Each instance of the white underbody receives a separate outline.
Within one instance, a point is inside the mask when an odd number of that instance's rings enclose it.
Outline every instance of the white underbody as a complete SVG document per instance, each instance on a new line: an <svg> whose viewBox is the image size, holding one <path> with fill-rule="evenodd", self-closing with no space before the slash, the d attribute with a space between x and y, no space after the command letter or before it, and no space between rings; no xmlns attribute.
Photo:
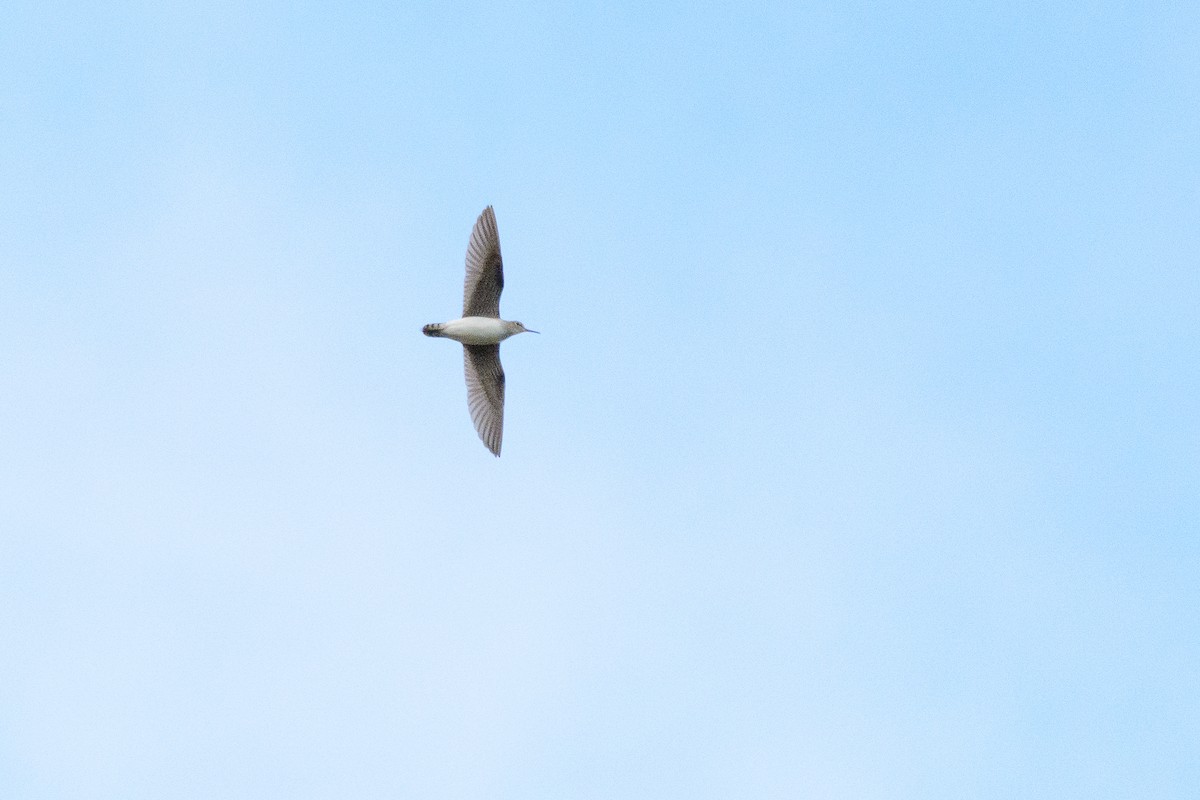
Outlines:
<svg viewBox="0 0 1200 800"><path fill-rule="evenodd" d="M504 320L488 317L469 316L444 323L439 333L440 336L453 339L463 344L478 345L485 345L496 344L510 337L515 333Z"/></svg>

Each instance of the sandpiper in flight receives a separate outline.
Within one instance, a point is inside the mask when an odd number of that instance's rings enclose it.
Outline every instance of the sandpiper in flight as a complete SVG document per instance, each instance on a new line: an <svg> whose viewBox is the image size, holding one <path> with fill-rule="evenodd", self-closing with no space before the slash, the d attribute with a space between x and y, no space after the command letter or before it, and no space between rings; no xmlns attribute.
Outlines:
<svg viewBox="0 0 1200 800"><path fill-rule="evenodd" d="M524 332L539 332L526 329L521 322L501 320L499 313L499 301L503 285L503 268L497 226L492 206L488 206L477 219L469 243L466 258L463 317L448 322L425 325L422 330L426 336L450 338L463 344L469 410L479 436L485 445L495 456L499 457L502 443L505 377L499 356L499 343L513 335Z"/></svg>

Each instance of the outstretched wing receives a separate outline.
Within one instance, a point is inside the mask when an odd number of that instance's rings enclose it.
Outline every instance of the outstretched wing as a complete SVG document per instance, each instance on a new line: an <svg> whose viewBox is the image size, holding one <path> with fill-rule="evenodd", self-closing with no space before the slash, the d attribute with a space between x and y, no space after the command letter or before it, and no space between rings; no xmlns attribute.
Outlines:
<svg viewBox="0 0 1200 800"><path fill-rule="evenodd" d="M495 456L499 457L502 441L505 388L505 375L500 361L498 344L488 345L464 345L464 358L469 410L478 435L485 445Z"/></svg>
<svg viewBox="0 0 1200 800"><path fill-rule="evenodd" d="M477 316L499 318L499 302L503 284L502 260L496 221L492 207L488 206L480 215L474 227L467 250L463 316Z"/></svg>

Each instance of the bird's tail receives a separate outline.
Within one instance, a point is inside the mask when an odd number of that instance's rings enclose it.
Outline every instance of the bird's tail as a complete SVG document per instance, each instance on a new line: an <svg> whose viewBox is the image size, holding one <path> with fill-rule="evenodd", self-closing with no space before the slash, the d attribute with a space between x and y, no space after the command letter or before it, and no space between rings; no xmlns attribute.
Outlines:
<svg viewBox="0 0 1200 800"><path fill-rule="evenodd" d="M441 333L445 325L441 323L434 323L423 326L422 331L426 336L435 337L440 337L444 334Z"/></svg>

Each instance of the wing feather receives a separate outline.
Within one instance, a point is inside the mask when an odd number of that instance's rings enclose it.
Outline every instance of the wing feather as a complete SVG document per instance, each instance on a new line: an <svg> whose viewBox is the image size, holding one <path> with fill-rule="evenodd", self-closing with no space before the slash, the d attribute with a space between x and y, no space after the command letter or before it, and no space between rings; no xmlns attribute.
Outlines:
<svg viewBox="0 0 1200 800"><path fill-rule="evenodd" d="M499 457L502 442L505 389L505 377L499 355L499 344L491 345L464 345L464 358L469 410L478 435L485 445L495 456Z"/></svg>
<svg viewBox="0 0 1200 800"><path fill-rule="evenodd" d="M478 316L499 318L499 301L503 286L503 270L498 231L493 208L489 205L480 215L473 229L467 250L463 316Z"/></svg>

